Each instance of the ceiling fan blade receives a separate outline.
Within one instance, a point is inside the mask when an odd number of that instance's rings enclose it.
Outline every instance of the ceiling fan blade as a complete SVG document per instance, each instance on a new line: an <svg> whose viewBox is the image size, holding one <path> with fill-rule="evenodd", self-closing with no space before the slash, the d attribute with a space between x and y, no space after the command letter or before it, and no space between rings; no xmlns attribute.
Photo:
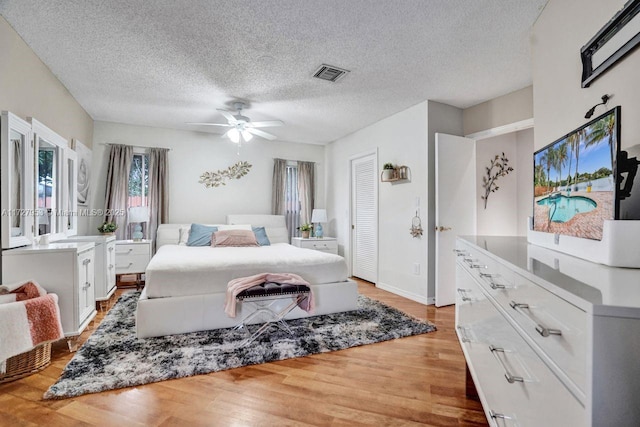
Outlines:
<svg viewBox="0 0 640 427"><path fill-rule="evenodd" d="M272 127L281 126L285 123L279 120L272 120L270 121L261 121L251 122L246 125L249 127L257 128L268 127Z"/></svg>
<svg viewBox="0 0 640 427"><path fill-rule="evenodd" d="M229 123L233 124L237 123L237 121L233 115L229 111L221 109L217 109L229 122Z"/></svg>
<svg viewBox="0 0 640 427"><path fill-rule="evenodd" d="M229 127L233 125L228 124L210 123L189 122L188 122L186 124L192 125L211 126L216 126Z"/></svg>
<svg viewBox="0 0 640 427"><path fill-rule="evenodd" d="M246 128L246 132L247 131L252 134L256 135L269 140L275 140L276 136L273 135L263 131L253 128Z"/></svg>

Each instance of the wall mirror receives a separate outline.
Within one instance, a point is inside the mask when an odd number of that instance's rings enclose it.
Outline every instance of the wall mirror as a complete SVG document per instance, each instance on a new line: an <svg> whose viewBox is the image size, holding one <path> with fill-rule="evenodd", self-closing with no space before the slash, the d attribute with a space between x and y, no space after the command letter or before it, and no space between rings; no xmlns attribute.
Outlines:
<svg viewBox="0 0 640 427"><path fill-rule="evenodd" d="M6 184L7 191L1 191L2 207L2 248L11 248L31 244L33 236L33 196L32 165L33 153L31 148L32 136L30 124L9 112L3 112L0 130L2 151L1 156L1 166L2 182Z"/></svg>
<svg viewBox="0 0 640 427"><path fill-rule="evenodd" d="M640 0L630 0L581 50L581 58L583 67L582 78L582 88L588 87L593 81L634 49L640 42Z"/></svg>
<svg viewBox="0 0 640 427"><path fill-rule="evenodd" d="M65 169L64 173L65 179L65 190L64 199L66 202L64 222L65 226L65 234L68 236L73 236L77 235L77 224L78 220L77 215L77 202L78 200L76 196L77 182L77 154L69 148L64 149L65 157Z"/></svg>
<svg viewBox="0 0 640 427"><path fill-rule="evenodd" d="M35 151L36 155L35 170L35 236L50 235L50 240L56 240L64 237L66 232L65 218L69 215L65 201L64 172L65 167L64 160L64 151L67 146L66 140L32 118L32 127L35 137Z"/></svg>

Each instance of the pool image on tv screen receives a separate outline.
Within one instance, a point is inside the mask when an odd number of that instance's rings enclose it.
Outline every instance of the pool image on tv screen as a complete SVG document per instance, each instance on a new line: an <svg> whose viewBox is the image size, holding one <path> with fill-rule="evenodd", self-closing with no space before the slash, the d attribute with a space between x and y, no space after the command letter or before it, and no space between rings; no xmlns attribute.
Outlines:
<svg viewBox="0 0 640 427"><path fill-rule="evenodd" d="M619 127L620 107L616 107L535 153L534 154L534 207L533 230L590 239L601 240L605 220L616 219L616 178L615 163L619 149Z"/></svg>

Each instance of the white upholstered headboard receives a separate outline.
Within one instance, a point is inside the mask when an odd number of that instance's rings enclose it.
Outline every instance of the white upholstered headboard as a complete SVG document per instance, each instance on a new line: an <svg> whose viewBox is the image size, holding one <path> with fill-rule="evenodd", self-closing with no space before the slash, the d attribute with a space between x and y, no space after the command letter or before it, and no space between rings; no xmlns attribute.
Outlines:
<svg viewBox="0 0 640 427"><path fill-rule="evenodd" d="M227 224L249 224L254 227L264 227L268 237L271 243L289 243L285 219L283 215L261 215L255 214L249 215L237 214L237 215L227 215ZM180 237L180 228L188 228L192 224L162 224L158 226L156 238L156 249L167 244L178 244ZM208 225L220 225L218 224L205 224Z"/></svg>

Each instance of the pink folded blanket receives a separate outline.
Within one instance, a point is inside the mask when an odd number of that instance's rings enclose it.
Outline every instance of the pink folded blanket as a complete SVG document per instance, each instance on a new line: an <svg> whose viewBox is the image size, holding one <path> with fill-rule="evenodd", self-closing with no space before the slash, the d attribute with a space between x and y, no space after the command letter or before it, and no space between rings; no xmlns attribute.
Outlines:
<svg viewBox="0 0 640 427"><path fill-rule="evenodd" d="M17 300L0 303L0 357L0 372L4 372L6 359L30 350L40 344L57 340L64 337L58 303L58 298L56 294L48 294L36 282L27 282L18 286L13 287L8 295L14 294ZM4 302L8 298L3 298Z"/></svg>
<svg viewBox="0 0 640 427"><path fill-rule="evenodd" d="M279 283L279 284L302 285L308 286L311 290L310 284L300 276L292 273L262 273L251 276L234 279L229 282L227 286L225 305L225 313L230 317L234 318L236 315L236 298L241 292L254 286L260 285L267 282ZM312 291L301 308L308 312L313 311L314 305Z"/></svg>

